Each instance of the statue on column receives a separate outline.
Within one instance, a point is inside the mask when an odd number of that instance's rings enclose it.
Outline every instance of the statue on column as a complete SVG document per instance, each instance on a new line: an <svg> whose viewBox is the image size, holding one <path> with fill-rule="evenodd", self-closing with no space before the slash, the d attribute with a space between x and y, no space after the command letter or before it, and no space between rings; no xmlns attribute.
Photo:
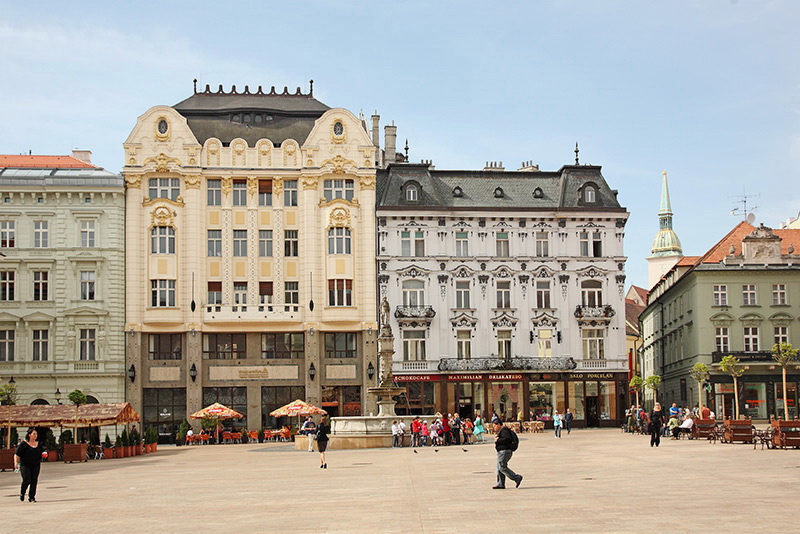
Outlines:
<svg viewBox="0 0 800 534"><path fill-rule="evenodd" d="M378 347L380 362L380 380L379 385L382 387L389 387L393 384L392 361L394 350L393 346L394 342L390 324L390 306L386 297L384 297L381 303L380 310L380 319L381 325L378 343Z"/></svg>

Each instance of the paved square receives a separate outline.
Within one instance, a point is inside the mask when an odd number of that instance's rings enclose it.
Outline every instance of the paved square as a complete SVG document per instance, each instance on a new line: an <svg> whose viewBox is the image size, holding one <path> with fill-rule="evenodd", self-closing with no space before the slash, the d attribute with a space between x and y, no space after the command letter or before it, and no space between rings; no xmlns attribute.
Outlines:
<svg viewBox="0 0 800 534"><path fill-rule="evenodd" d="M253 532L499 532L798 532L792 501L800 474L800 450L753 450L752 445L713 445L706 441L662 440L661 448L649 448L649 438L605 430L577 430L557 441L551 433L521 436L520 448L509 465L525 477L520 489L493 490L495 454L492 444L418 449L328 451L328 470L320 470L318 454L295 450L291 444L161 447L157 453L133 458L97 461L80 464L47 463L43 467L36 504L18 502L19 474L0 473L0 506L3 512L3 532L84 532L114 533L211 531Z"/></svg>

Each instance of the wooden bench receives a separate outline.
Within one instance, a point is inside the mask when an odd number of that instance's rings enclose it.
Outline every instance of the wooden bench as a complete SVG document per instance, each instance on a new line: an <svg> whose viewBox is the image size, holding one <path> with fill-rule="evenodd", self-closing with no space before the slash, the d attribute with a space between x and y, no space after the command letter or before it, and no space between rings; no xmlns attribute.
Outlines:
<svg viewBox="0 0 800 534"><path fill-rule="evenodd" d="M800 447L800 421L790 421L776 420L771 423L772 431L772 442L774 447L784 449L787 447Z"/></svg>
<svg viewBox="0 0 800 534"><path fill-rule="evenodd" d="M696 439L712 439L711 436L712 432L716 429L716 421L713 419L696 419L693 429L693 437Z"/></svg>
<svg viewBox="0 0 800 534"><path fill-rule="evenodd" d="M746 443L753 443L754 439L754 433L751 419L739 419L737 420L729 419L724 420L724 429L722 443L729 443L739 442Z"/></svg>

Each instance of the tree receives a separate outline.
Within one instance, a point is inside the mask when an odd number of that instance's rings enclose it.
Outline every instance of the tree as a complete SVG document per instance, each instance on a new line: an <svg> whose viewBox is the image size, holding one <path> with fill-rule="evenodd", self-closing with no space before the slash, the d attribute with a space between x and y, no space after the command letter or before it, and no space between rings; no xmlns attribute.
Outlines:
<svg viewBox="0 0 800 534"><path fill-rule="evenodd" d="M739 359L732 355L729 355L722 358L720 365L721 369L726 373L732 376L734 384L735 402L735 418L738 419L739 415L738 378L746 371L740 363Z"/></svg>
<svg viewBox="0 0 800 534"><path fill-rule="evenodd" d="M76 407L75 418L75 424L74 426L75 430L73 438L73 443L77 443L78 425L79 406L87 403L87 396L80 390L77 389L69 393L68 397L69 401L73 403Z"/></svg>
<svg viewBox="0 0 800 534"><path fill-rule="evenodd" d="M631 389L635 392L636 398L636 407L639 408L639 395L642 390L644 386L644 381L640 376L636 375L630 381L629 385Z"/></svg>
<svg viewBox="0 0 800 534"><path fill-rule="evenodd" d="M660 375L650 375L645 381L645 386L649 389L653 391L654 397L654 402L658 401L657 393L660 386L662 382L662 379Z"/></svg>
<svg viewBox="0 0 800 534"><path fill-rule="evenodd" d="M798 354L798 350L793 348L792 343L776 343L772 349L772 359L781 366L782 370L784 413L784 419L789 420L790 418L788 409L787 378L786 380L787 367L795 361Z"/></svg>
<svg viewBox="0 0 800 534"><path fill-rule="evenodd" d="M698 397L699 401L698 406L701 415L703 406L702 395L703 383L709 379L709 370L706 364L699 362L694 364L690 371L690 375L694 380L698 382Z"/></svg>
<svg viewBox="0 0 800 534"><path fill-rule="evenodd" d="M11 383L0 386L0 404L9 406L17 404L17 393L16 384ZM8 428L6 438L6 442L7 448L11 448L12 439L11 418L11 408L9 408L8 419Z"/></svg>

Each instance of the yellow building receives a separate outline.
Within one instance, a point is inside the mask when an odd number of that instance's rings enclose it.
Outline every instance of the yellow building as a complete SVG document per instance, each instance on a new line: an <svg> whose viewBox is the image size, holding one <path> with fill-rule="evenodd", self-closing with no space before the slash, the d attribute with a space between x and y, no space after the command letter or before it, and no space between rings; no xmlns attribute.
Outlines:
<svg viewBox="0 0 800 534"><path fill-rule="evenodd" d="M299 397L326 408L331 415L358 415L375 409L366 405L366 390L376 372L375 225L374 211L376 150L364 122L345 109L331 108L313 98L313 93L264 91L212 91L207 87L174 106L156 106L141 115L124 145L126 193L126 339L128 400L143 414L143 427L157 425L163 442L172 438L184 417L212 402L222 402L247 416L230 424L256 431L283 423L267 415L275 408Z"/></svg>

